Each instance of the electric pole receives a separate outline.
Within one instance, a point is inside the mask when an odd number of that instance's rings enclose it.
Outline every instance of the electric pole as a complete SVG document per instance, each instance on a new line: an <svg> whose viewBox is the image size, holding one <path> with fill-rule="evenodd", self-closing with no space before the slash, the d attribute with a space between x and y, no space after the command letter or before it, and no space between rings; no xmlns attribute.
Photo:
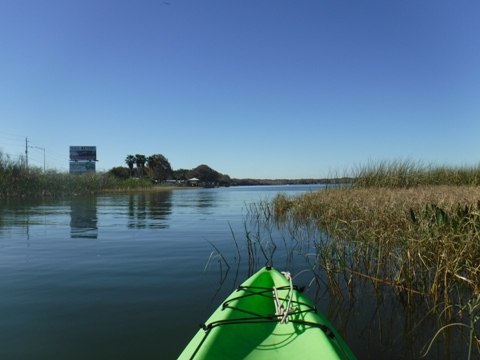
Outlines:
<svg viewBox="0 0 480 360"><path fill-rule="evenodd" d="M27 136L25 142L26 146L25 150L26 158L26 168L28 171L28 140Z"/></svg>

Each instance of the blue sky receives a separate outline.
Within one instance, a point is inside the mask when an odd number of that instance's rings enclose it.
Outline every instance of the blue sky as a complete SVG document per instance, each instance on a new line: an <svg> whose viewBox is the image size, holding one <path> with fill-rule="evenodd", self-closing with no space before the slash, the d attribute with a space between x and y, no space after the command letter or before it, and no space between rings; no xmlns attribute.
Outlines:
<svg viewBox="0 0 480 360"><path fill-rule="evenodd" d="M69 145L96 145L98 157L97 170L107 170L115 166L124 166L127 154L164 154L174 169L191 168L204 163L224 174L239 178L318 178L340 173L372 161L405 159L443 165L478 165L480 151L480 0L406 0L228 0L17 0L0 2L0 149L13 157L24 154L26 137L33 148L29 148L29 164L43 167L43 147L48 168L68 170Z"/></svg>

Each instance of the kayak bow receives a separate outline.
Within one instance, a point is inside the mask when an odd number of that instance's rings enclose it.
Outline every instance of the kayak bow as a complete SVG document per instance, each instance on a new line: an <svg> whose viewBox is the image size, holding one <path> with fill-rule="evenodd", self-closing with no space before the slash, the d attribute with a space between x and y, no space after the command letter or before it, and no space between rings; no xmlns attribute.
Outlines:
<svg viewBox="0 0 480 360"><path fill-rule="evenodd" d="M357 359L328 320L298 288L292 284L292 280L289 273L281 273L271 267L267 266L256 273L239 286L211 316L193 338L178 359L298 359Z"/></svg>

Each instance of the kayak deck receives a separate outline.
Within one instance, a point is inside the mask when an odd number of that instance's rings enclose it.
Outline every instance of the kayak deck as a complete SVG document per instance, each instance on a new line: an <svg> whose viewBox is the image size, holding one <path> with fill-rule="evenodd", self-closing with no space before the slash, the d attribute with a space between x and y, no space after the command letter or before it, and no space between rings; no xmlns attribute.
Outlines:
<svg viewBox="0 0 480 360"><path fill-rule="evenodd" d="M241 284L212 315L186 347L178 359L293 359L301 357L303 359L355 359L354 355L324 315L318 311L310 300L281 273L270 267L265 267Z"/></svg>

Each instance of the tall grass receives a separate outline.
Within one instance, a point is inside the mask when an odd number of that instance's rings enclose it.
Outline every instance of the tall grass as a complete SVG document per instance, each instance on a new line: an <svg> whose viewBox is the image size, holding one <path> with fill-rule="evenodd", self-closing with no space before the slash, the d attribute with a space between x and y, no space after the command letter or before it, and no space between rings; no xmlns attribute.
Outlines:
<svg viewBox="0 0 480 360"><path fill-rule="evenodd" d="M140 180L133 178L124 180L103 174L93 173L87 173L80 175L75 175L64 172L60 172L53 170L49 170L45 172L41 169L36 167L31 167L27 169L22 159L14 161L6 155L0 154L0 197L27 196L56 196L91 193L96 193L106 191L125 190L130 189L149 188L154 185L148 180Z"/></svg>
<svg viewBox="0 0 480 360"><path fill-rule="evenodd" d="M362 179L375 180L347 188L326 190L290 197L279 195L273 201L277 221L281 224L292 222L299 226L317 226L326 236L315 239L316 255L316 266L326 273L331 291L338 294L342 284L350 290L366 279L377 289L388 288L411 308L421 303L427 305L427 310L437 314L445 323L468 328L470 354L475 345L480 346L479 328L480 316L480 187L468 186L420 186L421 181L417 181L415 187L410 179L437 178L438 174L451 179L466 178L470 184L475 178L476 170L448 171L431 169L426 173L416 168L388 168L381 166L380 171Z"/></svg>
<svg viewBox="0 0 480 360"><path fill-rule="evenodd" d="M470 288L475 294L480 293L478 284L480 251L480 188L439 186L411 189L364 189L346 188L305 194L290 199L282 195L274 199L278 221L291 220L298 224L308 224L313 222L331 238L339 249L337 256L343 256L343 249L348 248L351 267L373 278L382 279L405 290L432 296L435 301L448 295L452 284L463 284L463 288Z"/></svg>
<svg viewBox="0 0 480 360"><path fill-rule="evenodd" d="M409 188L419 186L445 185L456 186L480 186L480 164L476 166L441 166L408 160L398 161L393 161L386 161L372 162L356 167L350 176L355 179L353 186L358 187Z"/></svg>

